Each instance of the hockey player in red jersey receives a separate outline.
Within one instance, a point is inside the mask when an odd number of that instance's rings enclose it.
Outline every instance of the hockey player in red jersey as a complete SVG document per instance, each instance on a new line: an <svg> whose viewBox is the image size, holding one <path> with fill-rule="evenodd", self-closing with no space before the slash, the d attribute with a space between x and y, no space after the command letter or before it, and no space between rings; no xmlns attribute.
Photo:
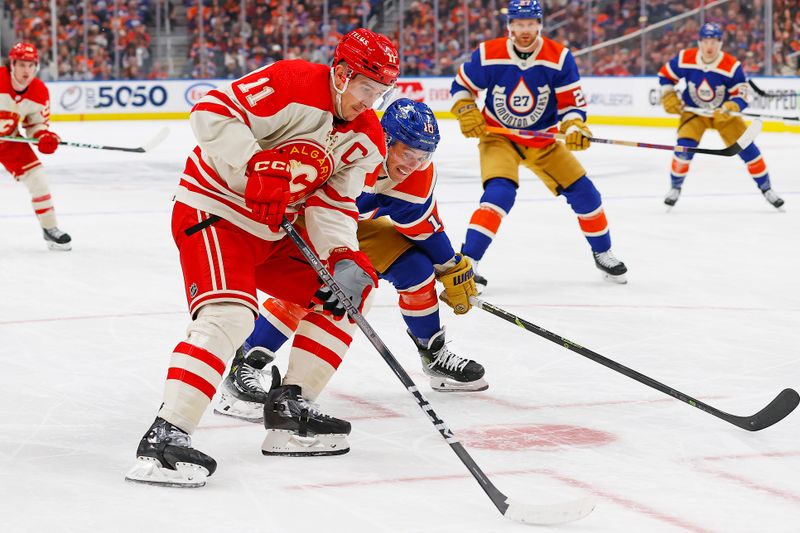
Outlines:
<svg viewBox="0 0 800 533"><path fill-rule="evenodd" d="M28 136L38 140L36 146L41 154L53 154L59 146L60 138L49 129L49 91L43 82L36 77L39 66L38 52L35 46L29 43L19 42L10 49L8 67L0 67L0 136L20 136L19 127L23 128ZM40 161L28 143L5 141L0 140L0 163L11 173L15 180L23 183L30 192L33 209L40 223L45 241L50 249L67 251L71 249L71 237L58 228L51 192Z"/></svg>
<svg viewBox="0 0 800 533"><path fill-rule="evenodd" d="M581 88L579 72L572 54L566 47L541 35L543 11L538 0L510 0L508 6L508 36L483 42L459 69L451 88L453 109L464 137L479 137L480 166L484 190L479 206L472 215L461 252L478 263L495 237L504 217L509 214L514 204L519 183L519 166L523 165L535 173L554 195L564 197L577 217L579 226L591 249L596 267L602 271L606 280L626 284L626 266L612 253L610 233L600 194L579 161L570 152L589 148L591 133L586 124L586 102ZM486 125L521 130L566 134L566 142L562 144L549 139L487 133ZM475 100L481 91L485 91L485 106L481 112ZM485 286L486 280L475 271L478 286Z"/></svg>
<svg viewBox="0 0 800 533"><path fill-rule="evenodd" d="M445 338L445 329L441 322L435 282L440 280L447 295L445 301L458 314L465 314L472 308L469 298L477 294L470 262L454 250L439 214L434 192L438 176L431 158L441 139L433 111L426 104L401 97L386 108L381 120L388 144L386 160L367 181L367 186L357 200L360 215L358 234L361 249L370 259L380 277L393 285L397 291L399 308L408 333L421 358L423 372L429 377L431 387L438 391L482 391L488 388L482 365L453 352ZM293 346L304 347L306 332L297 329L308 310L288 302L271 298L263 303L264 308L252 334L234 358L228 375L221 385L215 412L253 422L263 421L271 438L265 439L263 450L266 454L299 456L318 454L328 444L308 433L306 438L285 438L287 433L274 431L272 427L277 419L274 398L282 392L274 387L267 392L263 377L264 369L275 357L275 353L294 335ZM305 356L322 359L335 371L343 361L324 352L305 352ZM350 450L345 438L334 443L339 454ZM315 400L321 389L304 387L305 397ZM290 357L289 373L297 362ZM295 357L304 351L293 351Z"/></svg>
<svg viewBox="0 0 800 533"><path fill-rule="evenodd" d="M342 358L350 344L355 324L343 318L344 310L329 291L322 290L318 276L279 226L284 216L302 226L307 239L356 306L363 310L378 279L373 268L359 248L356 232L358 214L355 199L364 186L366 176L382 162L386 149L384 135L372 106L393 87L399 72L397 51L387 38L360 27L346 35L337 46L331 67L298 60L278 61L206 94L193 108L189 121L199 145L189 154L177 193L172 222L173 236L178 247L192 321L185 337L173 350L164 391L163 402L154 423L140 441L136 463L125 478L131 481L173 486L201 487L217 467L213 458L191 447L190 439L224 374L227 362L251 332L258 312L255 289L313 310L305 318L309 350L330 352ZM307 358L283 384L313 383L322 387L334 372ZM289 387L281 400L287 425L305 424L299 417L306 403L298 387Z"/></svg>

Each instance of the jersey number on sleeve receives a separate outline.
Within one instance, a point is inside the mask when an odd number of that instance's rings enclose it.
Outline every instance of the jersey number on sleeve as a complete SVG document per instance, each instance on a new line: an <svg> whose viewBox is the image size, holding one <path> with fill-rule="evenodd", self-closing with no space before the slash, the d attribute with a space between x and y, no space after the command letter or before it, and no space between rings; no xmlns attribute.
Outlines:
<svg viewBox="0 0 800 533"><path fill-rule="evenodd" d="M236 85L236 89L244 95L250 107L255 107L258 103L260 101L274 92L274 88L266 85L270 77L264 76L252 82L241 82Z"/></svg>
<svg viewBox="0 0 800 533"><path fill-rule="evenodd" d="M433 227L434 233L439 232L442 228L443 227L436 214L434 213L429 216L427 220L431 225Z"/></svg>
<svg viewBox="0 0 800 533"><path fill-rule="evenodd" d="M586 106L586 102L581 88L578 88L573 91L573 94L575 101L577 107L582 107Z"/></svg>

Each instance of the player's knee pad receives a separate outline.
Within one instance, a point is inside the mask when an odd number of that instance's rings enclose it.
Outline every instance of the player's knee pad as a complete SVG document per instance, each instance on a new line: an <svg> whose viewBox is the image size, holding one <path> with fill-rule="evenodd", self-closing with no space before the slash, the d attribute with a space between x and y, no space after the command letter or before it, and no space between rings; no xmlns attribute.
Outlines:
<svg viewBox="0 0 800 533"><path fill-rule="evenodd" d="M18 178L27 188L33 198L44 196L49 194L49 186L43 167L39 166L21 175Z"/></svg>
<svg viewBox="0 0 800 533"><path fill-rule="evenodd" d="M500 213L501 217L509 213L514 204L517 192L517 185L511 180L504 178L493 178L485 182L484 187L484 192L480 200L481 206L493 209Z"/></svg>
<svg viewBox="0 0 800 533"><path fill-rule="evenodd" d="M236 303L211 303L201 307L196 317L187 328L187 337L190 344L201 347L227 361L242 344L252 331L254 326L254 318L253 311L244 305Z"/></svg>
<svg viewBox="0 0 800 533"><path fill-rule="evenodd" d="M600 193L588 177L583 176L574 183L568 187L562 190L562 193L573 210L577 214L586 214L594 212L602 206L602 199Z"/></svg>

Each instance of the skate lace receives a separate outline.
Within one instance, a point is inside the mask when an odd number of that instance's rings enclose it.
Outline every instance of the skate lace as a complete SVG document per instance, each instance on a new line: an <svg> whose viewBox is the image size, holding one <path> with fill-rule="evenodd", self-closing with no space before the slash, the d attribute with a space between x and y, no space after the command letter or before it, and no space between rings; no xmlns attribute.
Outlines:
<svg viewBox="0 0 800 533"><path fill-rule="evenodd" d="M261 371L247 364L243 363L241 368L240 375L241 384L246 388L251 391L266 392L267 388L262 380L263 380L263 375Z"/></svg>
<svg viewBox="0 0 800 533"><path fill-rule="evenodd" d="M55 239L58 239L65 235L65 232L61 231L59 228L55 227L55 228L46 229L45 231L52 237Z"/></svg>
<svg viewBox="0 0 800 533"><path fill-rule="evenodd" d="M449 370L463 371L464 367L468 364L469 360L456 355L447 348L447 342L445 344L436 356L433 361L429 364L429 368L434 369L437 365L442 368Z"/></svg>
<svg viewBox="0 0 800 533"><path fill-rule="evenodd" d="M609 267L613 267L621 263L613 254L611 251L605 251L607 252L597 253L595 256L598 262L604 266Z"/></svg>
<svg viewBox="0 0 800 533"><path fill-rule="evenodd" d="M315 418L331 418L330 416L325 414L321 412L318 404L314 402L308 400L301 396L297 396L297 405L301 411L306 410L308 414Z"/></svg>

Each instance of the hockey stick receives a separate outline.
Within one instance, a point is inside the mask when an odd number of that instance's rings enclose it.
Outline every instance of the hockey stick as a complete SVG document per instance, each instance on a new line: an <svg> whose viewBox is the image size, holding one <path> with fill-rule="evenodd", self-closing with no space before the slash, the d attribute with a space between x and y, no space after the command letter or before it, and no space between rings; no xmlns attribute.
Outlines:
<svg viewBox="0 0 800 533"><path fill-rule="evenodd" d="M752 79L748 79L748 83L759 96L769 98L774 98L786 96L793 96L795 97L800 96L799 92L787 90L786 91L772 92L765 91L755 84L755 83Z"/></svg>
<svg viewBox="0 0 800 533"><path fill-rule="evenodd" d="M348 314L369 340L416 401L454 452L470 472L504 517L523 523L543 525L564 523L580 519L586 516L594 509L595 503L591 498L587 498L553 505L536 505L520 503L507 497L495 487L469 454L443 420L438 416L412 380L367 321L343 291L316 255L290 222L285 217L280 224L325 284L329 287L344 306Z"/></svg>
<svg viewBox="0 0 800 533"><path fill-rule="evenodd" d="M760 133L762 124L755 119L740 138L728 147L721 149L709 149L694 147L648 143L633 141L616 140L588 137L592 143L606 144L674 151L678 153L697 153L721 156L732 156L737 154L752 143L755 138ZM545 132L524 130L487 126L486 130L493 133L551 139L565 140L567 135Z"/></svg>
<svg viewBox="0 0 800 533"><path fill-rule="evenodd" d="M737 416L722 411L689 396L636 371L577 344L569 340L514 315L500 308L475 297L470 297L470 302L475 306L487 312L581 355L613 370L653 388L743 429L750 431L758 431L766 428L780 421L792 412L800 402L800 395L794 390L790 388L785 389L764 408L752 416Z"/></svg>
<svg viewBox="0 0 800 533"><path fill-rule="evenodd" d="M739 116L744 118L748 118L770 120L775 120L789 122L800 122L800 117L796 116L789 116L765 114L745 111L736 112L728 111L724 111L728 114L734 116ZM684 110L699 115L707 117L713 117L713 110L691 107L684 107Z"/></svg>
<svg viewBox="0 0 800 533"><path fill-rule="evenodd" d="M60 141L59 145L81 148L122 151L127 152L140 153L144 153L149 151L162 142L169 135L169 127L164 127L151 139L146 143L139 147L125 147L102 145L88 143L84 143L68 141ZM0 141L24 143L34 144L38 144L39 139L33 138L6 136L1 136Z"/></svg>

